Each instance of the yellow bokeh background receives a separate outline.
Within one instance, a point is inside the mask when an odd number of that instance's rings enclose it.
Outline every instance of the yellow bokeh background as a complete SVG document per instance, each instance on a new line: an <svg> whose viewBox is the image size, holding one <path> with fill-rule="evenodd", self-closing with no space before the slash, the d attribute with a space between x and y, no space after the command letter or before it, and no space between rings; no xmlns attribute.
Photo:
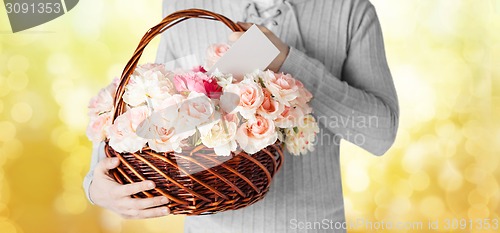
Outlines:
<svg viewBox="0 0 500 233"><path fill-rule="evenodd" d="M500 0L407 0L371 0L377 10L384 33L388 61L393 75L401 106L400 127L394 147L385 155L379 158L347 143L342 144L341 159L347 223L366 222L424 222L424 229L382 230L377 232L430 232L426 227L429 220L441 222L439 232L496 232L500 231L480 229L476 223L472 229L444 229L444 223L449 220L500 219ZM113 0L84 0L65 15L48 23L23 32L11 34L5 9L0 6L0 233L50 233L65 232L76 233L99 232L112 233L155 232L182 232L183 216L172 216L147 220L124 220L113 213L88 204L81 185L90 163L91 144L85 136L87 102L98 90L120 73L143 33L161 19L161 1ZM143 61L154 61L158 40L154 40L143 57ZM348 232L373 232L365 227L359 227Z"/></svg>

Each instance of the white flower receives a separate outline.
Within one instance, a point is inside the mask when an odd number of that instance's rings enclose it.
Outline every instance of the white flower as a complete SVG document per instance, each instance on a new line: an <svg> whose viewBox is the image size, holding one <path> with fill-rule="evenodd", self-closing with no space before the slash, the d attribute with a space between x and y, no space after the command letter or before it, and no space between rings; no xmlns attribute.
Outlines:
<svg viewBox="0 0 500 233"><path fill-rule="evenodd" d="M232 122L223 120L219 120L214 124L212 124L210 129L203 132L200 129L202 143L207 147L214 148L214 152L218 155L223 156L227 156L231 154L231 151L236 151L237 145L235 139L237 128L236 122Z"/></svg>
<svg viewBox="0 0 500 233"><path fill-rule="evenodd" d="M216 70L212 72L211 76L215 77L218 85L224 88L225 87L228 85L233 83L233 78L232 74L224 74L217 69L214 69Z"/></svg>
<svg viewBox="0 0 500 233"><path fill-rule="evenodd" d="M177 134L176 126L178 125L178 112L176 107L172 106L171 108L167 108L153 114L148 120L148 127L146 127L151 134L147 141L150 148L158 152L165 152L174 151L179 153L182 152L182 142L183 138L179 137L182 135Z"/></svg>
<svg viewBox="0 0 500 233"><path fill-rule="evenodd" d="M125 92L123 96L123 100L129 105L134 107L146 103L148 99L152 102L156 101L160 101L165 98L169 97L175 93L175 89L169 77L174 74L161 69L157 69L153 66L150 70L145 69L146 66L141 68L137 68L135 73L131 75L129 83L125 86Z"/></svg>
<svg viewBox="0 0 500 233"><path fill-rule="evenodd" d="M316 139L316 135L319 131L318 125L316 121L312 115L306 115L302 120L298 126L294 128L288 128L284 130L285 134L285 140L284 142L288 151L294 155L306 154L309 151L314 151L314 144Z"/></svg>
<svg viewBox="0 0 500 233"><path fill-rule="evenodd" d="M148 108L144 106L134 108L130 109L126 112L116 118L114 122L111 126L109 130L109 144L115 151L120 152L131 152L133 153L143 148L146 143L146 139L137 135L136 132L137 127L145 120L148 115Z"/></svg>

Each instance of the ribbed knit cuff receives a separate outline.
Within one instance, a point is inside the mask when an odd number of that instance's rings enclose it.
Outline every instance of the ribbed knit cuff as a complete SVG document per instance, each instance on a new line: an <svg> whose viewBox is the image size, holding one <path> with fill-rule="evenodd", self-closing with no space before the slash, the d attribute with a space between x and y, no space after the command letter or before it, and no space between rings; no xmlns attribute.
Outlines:
<svg viewBox="0 0 500 233"><path fill-rule="evenodd" d="M288 55L286 57L284 62L280 68L279 72L282 72L291 74L294 76L296 76L300 74L305 64L303 63L308 62L307 55L305 54L301 51L295 48L290 46Z"/></svg>

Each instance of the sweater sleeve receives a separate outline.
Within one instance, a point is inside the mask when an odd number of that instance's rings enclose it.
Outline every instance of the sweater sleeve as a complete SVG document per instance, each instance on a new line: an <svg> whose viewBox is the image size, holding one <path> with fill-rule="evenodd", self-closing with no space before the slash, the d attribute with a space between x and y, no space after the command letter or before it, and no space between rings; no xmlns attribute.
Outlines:
<svg viewBox="0 0 500 233"><path fill-rule="evenodd" d="M398 126L399 110L397 96L391 75L386 60L382 33L374 7L371 4L355 13L359 13L360 17L351 21L350 26L352 31L352 35L347 46L347 55L343 66L341 78L336 77L319 61L292 47L279 72L289 73L301 80L305 86L314 96L311 105L318 121L326 131L347 140L376 155L382 155L389 149L394 142ZM325 136L324 132L320 132L319 137Z"/></svg>
<svg viewBox="0 0 500 233"><path fill-rule="evenodd" d="M104 142L99 142L101 143L93 143L92 156L91 161L90 168L87 174L84 179L83 183L83 187L85 191L85 193L89 201L93 204L95 203L90 199L89 189L90 185L93 179L93 175L96 165L97 167L98 162L105 158L104 149Z"/></svg>

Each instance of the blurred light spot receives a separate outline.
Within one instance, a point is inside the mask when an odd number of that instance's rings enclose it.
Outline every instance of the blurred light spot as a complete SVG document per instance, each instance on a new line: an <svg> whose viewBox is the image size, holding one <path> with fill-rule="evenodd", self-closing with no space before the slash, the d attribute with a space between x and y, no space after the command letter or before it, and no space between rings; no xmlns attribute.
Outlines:
<svg viewBox="0 0 500 233"><path fill-rule="evenodd" d="M74 149L73 148L77 146L79 142L76 133L60 128L58 128L52 132L52 140L55 145L64 150L70 152Z"/></svg>
<svg viewBox="0 0 500 233"><path fill-rule="evenodd" d="M477 190L483 195L487 197L493 197L495 194L500 192L500 188L498 183L498 179L500 179L500 176L488 175L478 183L477 184Z"/></svg>
<svg viewBox="0 0 500 233"><path fill-rule="evenodd" d="M87 109L88 102L91 97L91 95L88 90L81 88L71 90L72 94L67 96L63 100L61 108L59 115L60 119L73 129L80 130L84 130L86 127L88 122Z"/></svg>
<svg viewBox="0 0 500 233"><path fill-rule="evenodd" d="M488 198L486 197L477 190L472 190L474 191L469 192L468 198L469 204L474 205L487 205L488 203Z"/></svg>
<svg viewBox="0 0 500 233"><path fill-rule="evenodd" d="M90 41L94 41L98 39L100 35L103 26L107 25L103 23L104 16L103 11L103 2L99 1L81 1L78 6L83 9L93 9L90 11L76 11L72 13L76 16L73 19L73 27L77 35L83 39Z"/></svg>
<svg viewBox="0 0 500 233"><path fill-rule="evenodd" d="M473 183L480 183L486 176L487 175L485 171L480 167L474 164L472 164L466 167L464 174L465 174L465 179L470 182Z"/></svg>
<svg viewBox="0 0 500 233"><path fill-rule="evenodd" d="M56 207L56 208L60 213L65 214L70 214L75 215L80 214L84 212L87 206L87 201L84 195L83 195L79 192L63 192L63 194L58 197L55 203Z"/></svg>
<svg viewBox="0 0 500 233"><path fill-rule="evenodd" d="M490 213L490 211L488 207L484 205L473 205L475 206L471 206L468 211L468 217L471 219L485 219L489 217Z"/></svg>
<svg viewBox="0 0 500 233"><path fill-rule="evenodd" d="M468 62L477 63L483 63L485 58L485 54L484 45L481 44L476 42L477 43L465 43L463 48L462 51L463 56Z"/></svg>
<svg viewBox="0 0 500 233"><path fill-rule="evenodd" d="M22 154L23 149L23 145L21 141L14 138L13 139L6 141L0 149L5 156L10 159L12 159L16 158Z"/></svg>
<svg viewBox="0 0 500 233"><path fill-rule="evenodd" d="M422 191L428 188L429 184L429 177L424 171L420 171L411 175L410 180L412 188L417 191Z"/></svg>
<svg viewBox="0 0 500 233"><path fill-rule="evenodd" d="M448 162L444 164L442 169L440 173L439 174L438 181L441 188L446 191L450 192L458 190L462 185L463 181L463 179L462 175L452 163Z"/></svg>
<svg viewBox="0 0 500 233"><path fill-rule="evenodd" d="M64 53L53 53L47 60L47 69L50 73L55 74L61 74L59 75L70 73L73 68L72 65L72 59L68 54ZM70 78L72 77L66 75L65 79Z"/></svg>
<svg viewBox="0 0 500 233"><path fill-rule="evenodd" d="M11 72L9 76L7 81L9 88L10 88L17 91L25 89L29 81L27 76L25 73L19 72Z"/></svg>
<svg viewBox="0 0 500 233"><path fill-rule="evenodd" d="M422 75L412 66L402 66L392 70L393 76L399 78L394 80L398 85L398 96L405 105L402 105L402 118L416 124L428 121L434 118L435 114L435 106L436 98L434 89L425 81L427 80L421 78ZM416 95L415 93L421 93Z"/></svg>
<svg viewBox="0 0 500 233"><path fill-rule="evenodd" d="M395 194L400 197L408 198L412 195L413 191L413 190L409 182L403 179L399 179L399 181L395 182L394 183L392 187Z"/></svg>
<svg viewBox="0 0 500 233"><path fill-rule="evenodd" d="M16 233L18 232L15 225L11 221L7 219L8 220L3 219L5 220L0 220L0 232L5 233Z"/></svg>
<svg viewBox="0 0 500 233"><path fill-rule="evenodd" d="M360 192L365 191L368 187L370 183L370 180L366 170L368 170L366 168L356 161L353 161L348 164L346 174L347 185L351 191L356 192Z"/></svg>
<svg viewBox="0 0 500 233"><path fill-rule="evenodd" d="M120 78L124 68L123 65L123 64L116 63L116 64L111 65L109 69L108 67L107 74L107 78L110 80L106 83L112 82L110 81L116 77L119 78Z"/></svg>
<svg viewBox="0 0 500 233"><path fill-rule="evenodd" d="M22 102L21 103L17 103L12 107L11 112L11 116L13 120L17 122L22 123L26 122L30 120L32 116L32 109L30 105L26 103Z"/></svg>
<svg viewBox="0 0 500 233"><path fill-rule="evenodd" d="M8 85L7 86L7 81L0 73L0 97L6 96L10 93L10 89Z"/></svg>
<svg viewBox="0 0 500 233"><path fill-rule="evenodd" d="M425 160L425 156L428 152L427 153L428 148L420 142L415 142L417 143L410 144L405 152L401 162L402 162L402 166L404 170L410 173L415 173L421 171L424 167Z"/></svg>
<svg viewBox="0 0 500 233"><path fill-rule="evenodd" d="M432 219L436 219L442 215L445 211L445 207L443 202L439 197L433 196L428 196L421 201L420 204L419 208L421 213L428 218Z"/></svg>
<svg viewBox="0 0 500 233"><path fill-rule="evenodd" d="M383 206L388 204L394 197L394 196L390 189L386 188L382 188L378 191L377 191L374 197L375 201L378 206Z"/></svg>
<svg viewBox="0 0 500 233"><path fill-rule="evenodd" d="M16 135L16 130L15 126L11 122L5 121L1 122L0 123L0 141L8 141L13 139Z"/></svg>
<svg viewBox="0 0 500 233"><path fill-rule="evenodd" d="M391 219L394 219L399 216L407 214L411 209L412 205L409 198L401 197L396 197L398 198L393 199L391 204L390 211L393 218Z"/></svg>
<svg viewBox="0 0 500 233"><path fill-rule="evenodd" d="M9 71L14 72L26 72L29 67L29 61L26 57L19 55L15 55L10 58L8 62L8 67Z"/></svg>

